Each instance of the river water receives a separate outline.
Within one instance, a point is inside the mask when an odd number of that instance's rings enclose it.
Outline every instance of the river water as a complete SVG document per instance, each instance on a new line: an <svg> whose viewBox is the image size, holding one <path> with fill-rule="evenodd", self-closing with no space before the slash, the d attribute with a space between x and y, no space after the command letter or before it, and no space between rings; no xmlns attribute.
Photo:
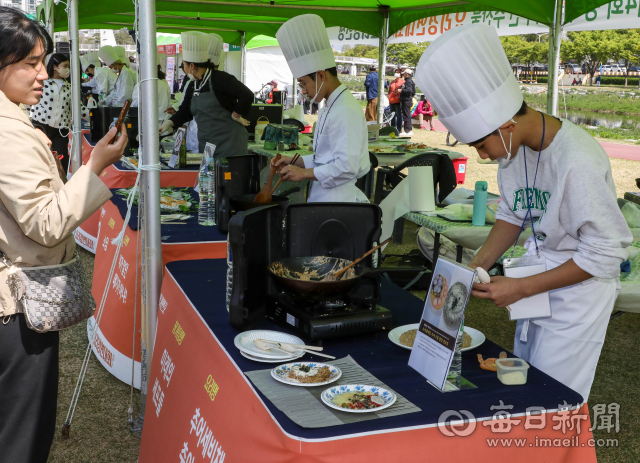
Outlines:
<svg viewBox="0 0 640 463"><path fill-rule="evenodd" d="M559 103L559 116L566 118L577 125L590 126L602 126L610 128L640 129L640 116L619 115L602 113L587 111L567 110L567 116L565 116L565 110L562 103L562 99L560 96Z"/></svg>

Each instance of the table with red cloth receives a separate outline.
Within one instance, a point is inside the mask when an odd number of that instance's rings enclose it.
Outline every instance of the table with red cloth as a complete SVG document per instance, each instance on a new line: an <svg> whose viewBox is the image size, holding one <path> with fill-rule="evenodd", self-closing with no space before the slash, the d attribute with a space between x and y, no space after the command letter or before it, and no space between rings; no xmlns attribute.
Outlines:
<svg viewBox="0 0 640 463"><path fill-rule="evenodd" d="M137 172L131 168L126 166L121 161L106 168L99 177L110 189L129 188L135 184ZM197 181L198 175L198 166L188 166L184 169L160 170L160 186L163 188L174 186L179 188L190 187L194 187ZM98 244L97 239L100 216L100 210L91 216L77 228L74 234L77 244L95 254ZM83 131L82 144L82 156L83 164L86 164L95 145L91 140L90 134Z"/></svg>
<svg viewBox="0 0 640 463"><path fill-rule="evenodd" d="M587 406L580 395L533 367L529 369L527 385L505 386L499 382L495 373L480 369L476 356L495 357L503 348L488 340L476 349L462 354L462 374L478 388L441 394L408 365L409 352L391 343L386 334L356 336L324 341L325 352L340 358L350 355L357 363L389 387L420 408L419 412L314 429L298 426L254 386L244 373L273 368L275 364L256 363L243 357L233 343L239 331L230 326L225 304L227 262L218 259L174 262L167 264L161 293L156 339L149 377L145 420L139 457L141 463L171 461L227 463L236 462L357 463L442 461L594 463L596 459ZM417 322L422 312L424 302L390 282L383 280L381 305L390 310L397 325ZM264 319L256 328L292 332L287 328ZM461 419L467 421L447 423L447 418Z"/></svg>
<svg viewBox="0 0 640 463"><path fill-rule="evenodd" d="M136 264L140 270L141 263L136 256L136 247L138 235L138 207L134 205L110 286L109 286L104 310L93 347L94 352L104 367L120 380L129 383L131 379L131 361L133 353L136 363L134 385L139 388L140 336L140 306L141 294L138 288L136 323L136 348L133 352L133 336L136 288ZM193 217L182 221L185 225L167 223L161 225L162 252L163 264L175 261L205 258L226 260L227 246L226 235L219 232L216 226L202 226L197 224L197 212ZM117 195L113 189L114 196L98 211L99 219L97 238L97 249L94 266L92 293L98 306L103 296L116 249L112 241L122 229L127 210L126 203L126 196ZM88 321L88 332L91 333L95 326L95 317ZM198 200L198 194L190 190L192 197Z"/></svg>

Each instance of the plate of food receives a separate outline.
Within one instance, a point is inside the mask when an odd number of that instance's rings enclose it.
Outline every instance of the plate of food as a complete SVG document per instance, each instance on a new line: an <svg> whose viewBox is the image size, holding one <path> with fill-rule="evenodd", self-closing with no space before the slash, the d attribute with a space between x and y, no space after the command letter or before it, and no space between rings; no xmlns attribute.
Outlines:
<svg viewBox="0 0 640 463"><path fill-rule="evenodd" d="M388 336L391 341L392 342L400 347L411 350L413 345L419 324L410 324L398 327L389 332ZM475 348L482 344L486 339L485 335L478 330L465 325L463 333L463 343L461 351L464 352Z"/></svg>
<svg viewBox="0 0 640 463"><path fill-rule="evenodd" d="M298 345L305 345L303 340L295 336L280 332L267 330L253 330L238 334L234 340L235 346L241 351L249 354L255 357L260 357L270 359L290 360L294 357L302 356L305 351L299 350L290 354L281 352L272 348L266 350L257 347L254 341L260 340L273 341Z"/></svg>
<svg viewBox="0 0 640 463"><path fill-rule="evenodd" d="M322 392L321 397L322 401L328 406L341 411L353 413L366 413L381 410L389 407L396 401L397 397L395 393L384 388L375 386L354 384L355 385L344 385L331 387Z"/></svg>
<svg viewBox="0 0 640 463"><path fill-rule="evenodd" d="M314 362L295 362L281 365L271 370L271 376L278 381L293 386L301 386L305 387L320 386L332 383L340 378L342 373L339 368L329 364Z"/></svg>

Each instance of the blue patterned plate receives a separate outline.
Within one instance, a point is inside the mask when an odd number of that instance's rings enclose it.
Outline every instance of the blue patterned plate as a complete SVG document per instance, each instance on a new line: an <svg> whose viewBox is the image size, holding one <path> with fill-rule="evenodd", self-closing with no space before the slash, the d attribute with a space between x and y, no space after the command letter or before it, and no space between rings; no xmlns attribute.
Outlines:
<svg viewBox="0 0 640 463"><path fill-rule="evenodd" d="M384 388L367 385L341 385L329 388L322 392L321 397L322 401L329 407L345 412L356 413L364 413L378 411L389 407L396 401L397 397L395 393ZM354 392L369 393L377 394L384 402L384 404L376 408L368 409L350 409L341 407L332 401L341 394L350 393Z"/></svg>
<svg viewBox="0 0 640 463"><path fill-rule="evenodd" d="M271 370L271 376L278 381L289 385L296 386L310 387L327 385L335 381L341 377L342 373L338 367L329 364L314 362L295 362L281 365ZM300 371L300 367L308 367L312 369L309 373L314 374L319 369L323 367L329 367L330 376L328 380L321 382L312 382L306 383L294 378L290 378L289 374L293 371L301 375L306 375L307 373Z"/></svg>

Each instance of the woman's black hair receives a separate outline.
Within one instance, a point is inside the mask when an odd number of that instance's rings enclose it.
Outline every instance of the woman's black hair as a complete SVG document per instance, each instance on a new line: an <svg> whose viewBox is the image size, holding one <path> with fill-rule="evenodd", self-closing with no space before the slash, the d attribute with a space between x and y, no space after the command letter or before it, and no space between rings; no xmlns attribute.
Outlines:
<svg viewBox="0 0 640 463"><path fill-rule="evenodd" d="M70 59L68 55L61 53L54 53L50 58L47 67L47 73L50 79L52 79L54 75L54 67L58 67L62 63L66 62L70 62Z"/></svg>
<svg viewBox="0 0 640 463"><path fill-rule="evenodd" d="M478 144L484 141L488 136L493 135L499 135L499 132L497 128L496 130L489 134L473 142L469 143L468 144L468 145L473 146ZM525 101L524 100L518 112L513 116L522 116L526 114L528 106L527 105Z"/></svg>
<svg viewBox="0 0 640 463"><path fill-rule="evenodd" d="M45 55L53 52L53 42L46 30L35 21L31 20L24 14L18 10L7 7L0 7L0 71L9 66L28 58L39 42L43 44Z"/></svg>
<svg viewBox="0 0 640 463"><path fill-rule="evenodd" d="M163 80L165 80L166 76L166 75L161 69L161 65L158 65L158 79Z"/></svg>

